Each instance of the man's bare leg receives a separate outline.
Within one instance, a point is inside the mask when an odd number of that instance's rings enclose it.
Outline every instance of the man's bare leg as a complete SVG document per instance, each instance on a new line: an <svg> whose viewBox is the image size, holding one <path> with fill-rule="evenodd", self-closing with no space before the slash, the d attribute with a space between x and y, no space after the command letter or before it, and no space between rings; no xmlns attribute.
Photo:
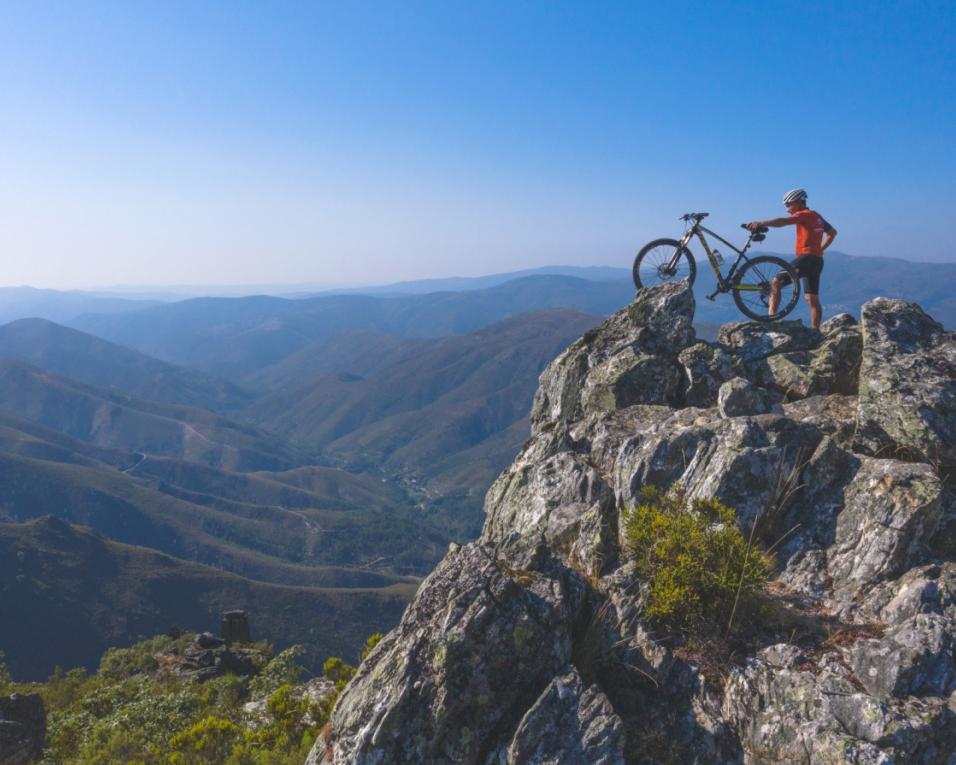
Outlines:
<svg viewBox="0 0 956 765"><path fill-rule="evenodd" d="M808 304L810 313L811 324L813 328L819 328L821 323L822 315L822 310L818 295L814 294L806 294L805 298Z"/></svg>
<svg viewBox="0 0 956 765"><path fill-rule="evenodd" d="M768 316L772 317L776 314L779 306L781 289L781 284L778 276L771 281L771 289L768 306Z"/></svg>

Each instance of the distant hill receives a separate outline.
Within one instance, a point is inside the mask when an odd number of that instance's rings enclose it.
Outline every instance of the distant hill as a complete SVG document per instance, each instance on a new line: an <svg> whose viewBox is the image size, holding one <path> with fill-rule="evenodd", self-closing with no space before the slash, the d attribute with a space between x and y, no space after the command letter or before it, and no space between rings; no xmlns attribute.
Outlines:
<svg viewBox="0 0 956 765"><path fill-rule="evenodd" d="M430 340L402 338L375 332L343 332L313 343L287 356L276 363L246 375L241 379L242 385L251 390L261 393L274 392L287 386L301 385L322 372L339 372L344 371L364 377L401 358L412 356L429 345Z"/></svg>
<svg viewBox="0 0 956 765"><path fill-rule="evenodd" d="M380 586L395 581L391 572L425 574L446 548L447 538L430 529L400 490L371 476L355 476L333 468L305 467L288 472L241 474L219 471L188 463L93 447L0 412L0 521L21 522L49 514L90 527L113 540L147 546L175 556L217 566L258 580L313 586L359 587Z"/></svg>
<svg viewBox="0 0 956 765"><path fill-rule="evenodd" d="M533 311L561 307L598 315L609 313L633 299L633 286L622 282L591 281L565 276L532 276L479 290L396 297L375 297L355 295L330 296L296 300L267 297L190 300L124 315L121 319L109 316L87 316L72 322L71 326L173 363L191 366L235 382L274 364L312 344L344 332L370 332L408 338L430 338L468 333L501 319Z"/></svg>
<svg viewBox="0 0 956 765"><path fill-rule="evenodd" d="M61 323L71 320L80 315L88 313L110 314L127 312L161 304L159 300L137 300L120 297L107 296L79 291L61 291L28 287L0 287L0 324L23 318L38 317Z"/></svg>
<svg viewBox="0 0 956 765"><path fill-rule="evenodd" d="M521 278L535 276L567 276L592 281L620 281L622 269L617 267L601 266L547 266L475 277L455 277L424 279L398 282L376 286L363 286L326 290L309 293L301 290L296 294L286 293L284 297L312 297L335 294L390 295L407 295L449 291L466 291L491 287Z"/></svg>
<svg viewBox="0 0 956 765"><path fill-rule="evenodd" d="M302 464L302 457L283 442L252 427L203 409L136 398L116 389L89 385L56 375L20 361L0 358L0 408L82 441L138 452L176 457L230 470L287 469Z"/></svg>
<svg viewBox="0 0 956 765"><path fill-rule="evenodd" d="M364 355L353 369L315 375L305 383L294 374L285 388L264 396L241 413L247 418L308 448L317 448L355 470L381 470L413 480L432 495L440 485L443 493L482 493L529 434L526 419L540 372L568 344L601 321L599 317L566 310L541 311L507 319L462 336L403 342L384 349L372 366L363 368ZM471 455L464 470L464 453Z"/></svg>
<svg viewBox="0 0 956 765"><path fill-rule="evenodd" d="M140 398L222 410L234 409L250 401L253 396L230 383L210 377L195 370L172 365L85 333L42 319L21 319L0 327L0 358L20 359L50 372L92 385L116 388Z"/></svg>
<svg viewBox="0 0 956 765"><path fill-rule="evenodd" d="M386 630L396 623L416 587L411 583L376 589L330 589L286 586L259 582L140 547L116 543L50 516L25 524L0 524L0 621L5 658L17 680L37 680L47 677L55 667L95 666L107 647L128 645L145 636L168 631L174 624L218 632L221 611L240 607L248 611L254 638L269 640L281 649L297 643L306 647L305 659L316 672L327 655L339 655L355 661L357 651L371 631Z"/></svg>

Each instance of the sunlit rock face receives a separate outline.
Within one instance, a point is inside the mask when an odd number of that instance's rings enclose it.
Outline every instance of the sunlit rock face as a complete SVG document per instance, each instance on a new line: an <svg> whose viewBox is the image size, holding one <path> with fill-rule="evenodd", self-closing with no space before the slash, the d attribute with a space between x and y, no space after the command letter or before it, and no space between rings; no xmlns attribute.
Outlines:
<svg viewBox="0 0 956 765"><path fill-rule="evenodd" d="M695 340L693 294L683 283L642 291L631 304L572 344L542 374L531 414L532 437L487 493L485 526L480 539L452 550L423 584L399 625L373 651L343 693L308 762L365 765L465 763L474 765L714 763L956 763L956 510L952 493L956 422L953 337L913 304L880 298L864 306L861 323L841 314L814 331L797 322L729 324L712 344ZM623 549L620 515L646 487L680 483L688 500L712 496L735 508L741 529L775 552L776 572L768 592L791 627L755 633L729 661L660 636L642 614L642 585Z"/></svg>

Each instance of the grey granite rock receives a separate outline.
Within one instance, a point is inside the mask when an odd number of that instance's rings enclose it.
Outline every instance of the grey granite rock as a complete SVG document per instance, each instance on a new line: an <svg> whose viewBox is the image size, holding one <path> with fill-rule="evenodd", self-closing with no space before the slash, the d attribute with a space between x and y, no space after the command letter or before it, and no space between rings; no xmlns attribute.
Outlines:
<svg viewBox="0 0 956 765"><path fill-rule="evenodd" d="M687 406L708 407L716 405L718 392L721 385L735 376L730 356L724 347L711 343L699 342L685 349L678 355L678 359L684 370L686 380L684 394L684 401Z"/></svg>
<svg viewBox="0 0 956 765"><path fill-rule="evenodd" d="M506 734L571 658L571 628L580 599L574 579L560 569L550 572L512 569L496 559L494 547L473 543L446 557L424 582L399 625L378 644L343 693L334 711L330 761L339 764L402 763L482 763L502 742Z"/></svg>
<svg viewBox="0 0 956 765"><path fill-rule="evenodd" d="M940 525L947 496L938 476L929 466L892 460L862 458L860 468L845 489L844 504L837 517L834 543L827 552L827 569L834 582L833 587L836 598L846 603L862 598L877 583L903 574L908 568L926 563L931 556L930 542Z"/></svg>
<svg viewBox="0 0 956 765"><path fill-rule="evenodd" d="M875 455L899 455L939 465L946 473L956 468L956 334L947 332L916 305L905 301L879 298L865 304L862 309L863 351L860 378L857 445Z"/></svg>
<svg viewBox="0 0 956 765"><path fill-rule="evenodd" d="M767 384L783 392L790 399L798 399L816 395L837 394L856 395L862 348L862 335L857 322L847 314L840 314L821 325L823 337L819 345L811 349L777 354L766 358L766 371L762 376Z"/></svg>
<svg viewBox="0 0 956 765"><path fill-rule="evenodd" d="M624 726L606 696L594 685L586 685L574 667L568 667L564 673L553 680L521 720L508 748L504 762L508 765L624 765Z"/></svg>
<svg viewBox="0 0 956 765"><path fill-rule="evenodd" d="M585 401L595 404L603 411L636 403L676 404L682 394L683 372L676 358L681 350L694 342L693 318L694 304L693 294L686 282L641 291L633 304L623 309L575 342L552 362L542 374L531 412L532 434L560 425L567 425L585 415Z"/></svg>
<svg viewBox="0 0 956 765"><path fill-rule="evenodd" d="M748 380L736 376L719 387L717 406L722 417L752 416L761 414L778 413L783 414L783 409L776 397L768 391L755 385Z"/></svg>

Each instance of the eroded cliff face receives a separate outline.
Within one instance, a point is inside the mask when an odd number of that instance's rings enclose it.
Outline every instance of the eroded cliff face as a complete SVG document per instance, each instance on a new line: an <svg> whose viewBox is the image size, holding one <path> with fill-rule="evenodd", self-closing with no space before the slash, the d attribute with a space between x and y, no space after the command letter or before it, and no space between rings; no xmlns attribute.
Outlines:
<svg viewBox="0 0 956 765"><path fill-rule="evenodd" d="M486 495L486 523L480 540L452 550L423 584L399 625L373 651L343 694L309 761L340 765L578 763L956 763L956 508L948 481L956 467L956 339L913 304L880 298L865 305L859 325L847 314L832 318L818 332L795 322L726 324L715 345L694 341L692 294L684 284L640 292L637 300L567 348L542 374L532 413L532 437ZM740 526L776 543L777 569L771 595L799 628L753 637L746 652L717 670L660 638L642 617L642 585L622 553L619 515L647 484L665 487L679 481L690 497L715 497L737 509Z"/></svg>

